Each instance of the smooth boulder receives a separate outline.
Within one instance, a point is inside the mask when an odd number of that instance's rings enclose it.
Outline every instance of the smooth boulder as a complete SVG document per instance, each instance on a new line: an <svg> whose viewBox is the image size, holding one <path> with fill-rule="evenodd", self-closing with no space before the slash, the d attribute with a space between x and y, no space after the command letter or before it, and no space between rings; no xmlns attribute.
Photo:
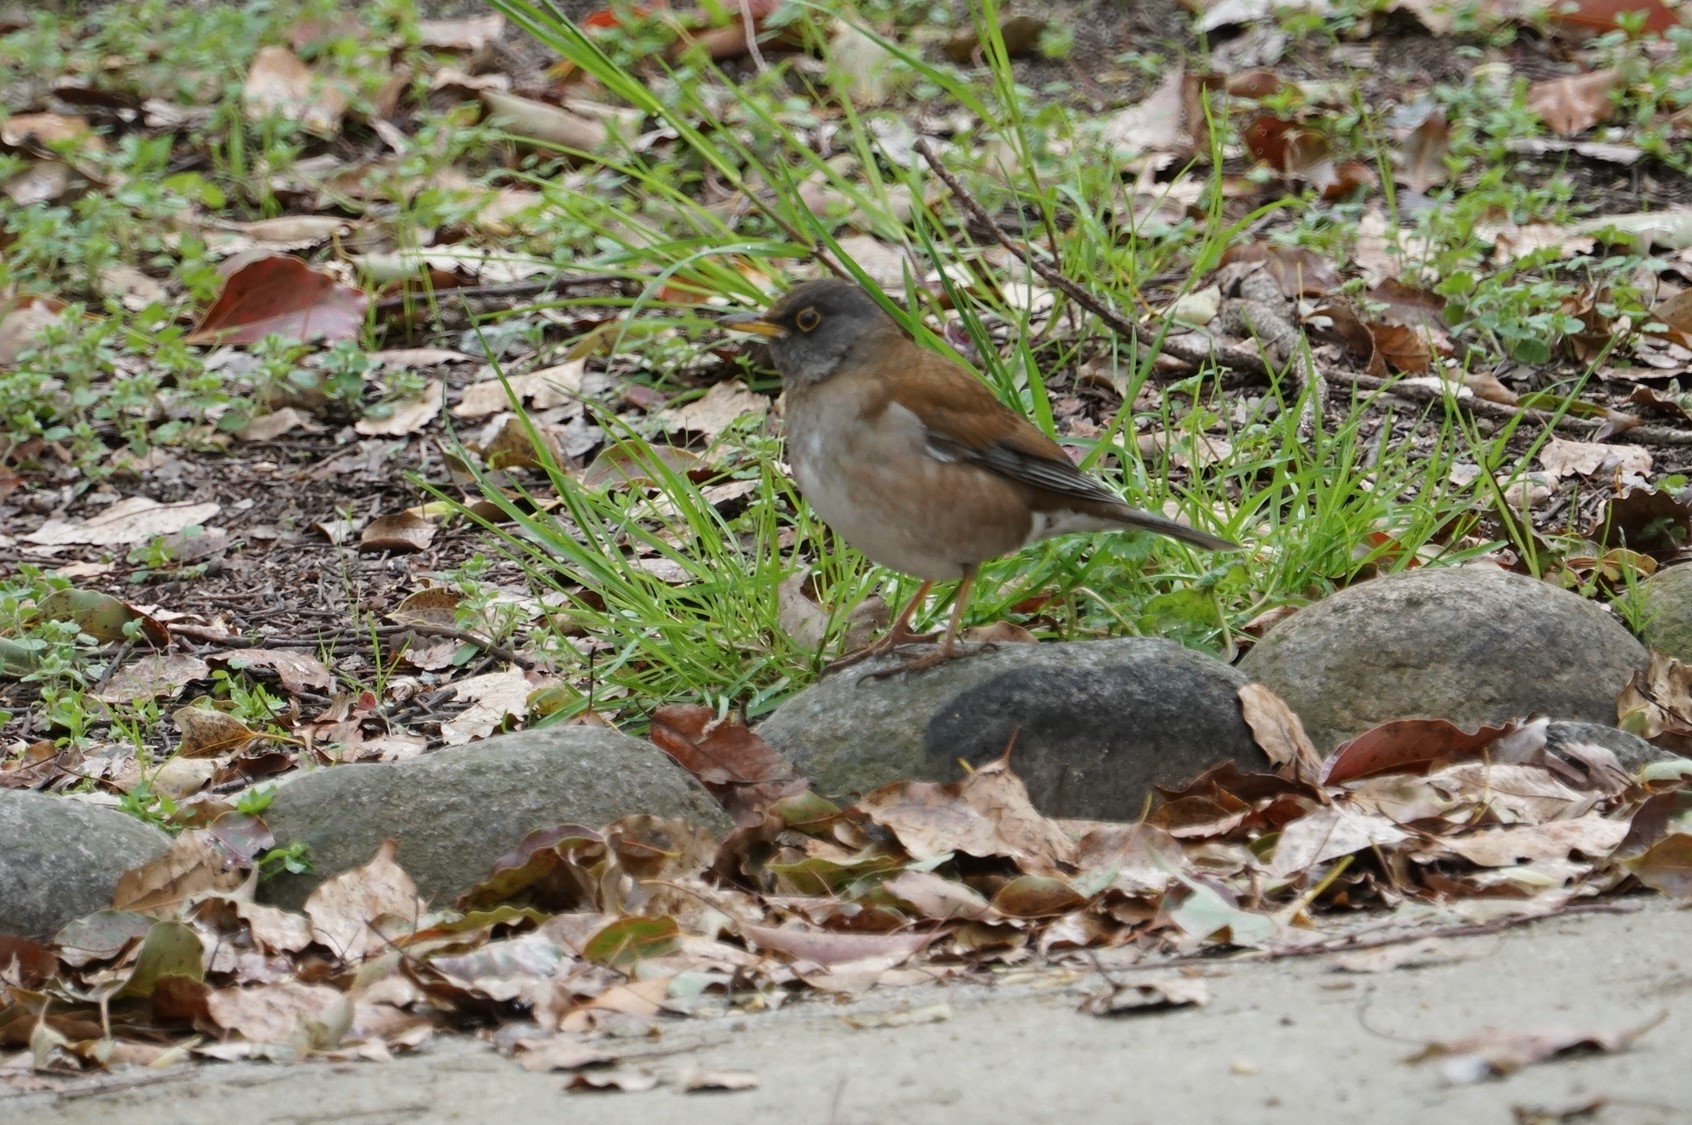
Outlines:
<svg viewBox="0 0 1692 1125"><path fill-rule="evenodd" d="M171 838L160 829L116 809L68 796L57 796L25 791L0 790L0 931L45 940L70 921L110 905L117 882L125 871L154 859L168 848Z"/></svg>
<svg viewBox="0 0 1692 1125"><path fill-rule="evenodd" d="M1250 769L1268 765L1243 720L1237 693L1247 677L1214 658L1159 638L1127 638L1100 641L998 646L918 673L901 673L877 681L866 676L897 658L882 658L833 674L785 703L757 729L761 736L786 755L820 792L846 798L907 777L949 781L963 776L962 762L978 765L1011 751L1011 768L1024 781L1036 806L1054 816L1129 820L1139 817L1155 784L1174 785L1228 759Z"/></svg>
<svg viewBox="0 0 1692 1125"><path fill-rule="evenodd" d="M1468 728L1536 715L1615 725L1617 694L1648 658L1645 649L1599 605L1553 585L1486 565L1420 569L1360 582L1300 611L1273 628L1240 662L1239 668L1277 693L1298 713L1318 751L1327 754L1344 741L1386 720L1416 717L1441 717Z"/></svg>
<svg viewBox="0 0 1692 1125"><path fill-rule="evenodd" d="M730 822L706 791L652 744L603 727L559 726L506 734L401 762L334 766L303 775L282 785L263 816L281 845L305 841L313 870L309 875L279 875L260 884L261 899L296 909L322 880L368 861L386 838L398 842L397 862L412 876L422 896L444 906L485 876L493 863L533 831L571 823L597 829L625 815L648 813L720 830Z"/></svg>
<svg viewBox="0 0 1692 1125"><path fill-rule="evenodd" d="M1692 565L1678 565L1665 568L1647 578L1626 595L1626 600L1639 608L1639 637L1648 648L1687 663L1692 663Z"/></svg>

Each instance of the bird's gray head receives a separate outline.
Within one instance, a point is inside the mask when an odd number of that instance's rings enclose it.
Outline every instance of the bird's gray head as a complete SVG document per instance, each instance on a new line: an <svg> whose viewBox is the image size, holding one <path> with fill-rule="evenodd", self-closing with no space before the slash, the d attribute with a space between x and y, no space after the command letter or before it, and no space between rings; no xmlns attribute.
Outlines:
<svg viewBox="0 0 1692 1125"><path fill-rule="evenodd" d="M881 340L888 331L898 335L897 325L861 287L846 280L829 279L806 282L787 292L762 315L725 318L723 326L768 336L771 356L784 381L815 382L830 378L856 346Z"/></svg>

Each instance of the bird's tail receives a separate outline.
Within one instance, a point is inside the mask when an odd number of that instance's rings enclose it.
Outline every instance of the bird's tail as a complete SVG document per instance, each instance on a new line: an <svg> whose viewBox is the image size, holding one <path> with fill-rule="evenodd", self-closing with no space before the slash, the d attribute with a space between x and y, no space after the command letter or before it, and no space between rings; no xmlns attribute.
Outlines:
<svg viewBox="0 0 1692 1125"><path fill-rule="evenodd" d="M1181 524L1160 515L1124 506L1115 516L1118 521L1127 526L1159 534L1209 550L1228 551L1242 550L1241 545L1214 535Z"/></svg>

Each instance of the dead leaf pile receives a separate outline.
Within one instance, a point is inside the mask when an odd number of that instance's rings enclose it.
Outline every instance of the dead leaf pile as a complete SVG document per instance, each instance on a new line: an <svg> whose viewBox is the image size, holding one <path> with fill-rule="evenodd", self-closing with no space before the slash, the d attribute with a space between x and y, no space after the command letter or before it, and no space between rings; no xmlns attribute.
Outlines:
<svg viewBox="0 0 1692 1125"><path fill-rule="evenodd" d="M57 1078L126 1061L156 1064L178 1058L385 1058L441 1031L495 1028L528 1067L573 1070L629 1061L630 1052L581 1036L640 1027L668 1015L776 1005L799 989L837 993L988 972L1038 959L1093 967L1104 950L1118 967L1239 948L1281 954L1370 947L1374 932L1392 941L1428 935L1372 908L1409 908L1445 925L1539 918L1581 900L1649 886L1691 897L1692 790L1685 775L1631 778L1594 746L1548 747L1543 722L1467 731L1432 720L1384 724L1317 764L1257 690L1251 714L1274 744L1275 774L1216 768L1163 797L1141 824L1059 821L1038 813L1005 759L952 783L901 781L843 807L813 794L757 736L703 708L669 707L657 716L655 741L708 783L741 823L721 841L684 822L632 815L602 827L564 826L532 834L450 909L424 904L387 845L369 864L325 881L297 914L254 902L252 868L271 840L258 819L230 811L125 878L112 908L66 927L51 944L8 938L0 946L0 1074L20 1066ZM1146 978L1092 995L1083 1006L1098 1015L1205 1002L1202 981ZM1533 1044L1443 1045L1465 1071L1499 1072L1588 1041L1577 1036ZM605 1071L576 1081L636 1089L660 1080L639 1066L633 1087Z"/></svg>

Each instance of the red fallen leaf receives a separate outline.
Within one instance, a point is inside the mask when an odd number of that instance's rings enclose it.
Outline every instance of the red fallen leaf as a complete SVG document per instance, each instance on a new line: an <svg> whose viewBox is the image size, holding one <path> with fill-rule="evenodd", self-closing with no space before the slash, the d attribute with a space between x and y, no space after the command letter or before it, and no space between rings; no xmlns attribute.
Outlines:
<svg viewBox="0 0 1692 1125"><path fill-rule="evenodd" d="M1295 84L1285 80L1270 68L1258 67L1231 75L1225 79L1224 88L1230 96L1251 100L1262 100L1282 91L1296 88Z"/></svg>
<svg viewBox="0 0 1692 1125"><path fill-rule="evenodd" d="M1316 182L1326 182L1334 178L1331 147L1323 135L1312 129L1266 114L1251 121L1242 131L1242 139L1252 156L1280 172Z"/></svg>
<svg viewBox="0 0 1692 1125"><path fill-rule="evenodd" d="M1324 763L1320 781L1327 786L1371 775L1389 772L1425 772L1432 764L1480 749L1516 729L1516 724L1482 727L1472 734L1445 719L1404 719L1385 722L1341 745Z"/></svg>
<svg viewBox="0 0 1692 1125"><path fill-rule="evenodd" d="M775 801L804 792L809 782L795 773L792 763L734 718L719 720L713 708L680 704L661 707L653 716L649 738L678 764L692 773L738 822L746 825L761 820L761 809Z"/></svg>
<svg viewBox="0 0 1692 1125"><path fill-rule="evenodd" d="M1575 0L1572 4L1548 7L1546 13L1552 22L1602 30L1611 30L1620 26L1617 18L1621 13L1645 12L1644 32L1662 35L1681 22L1681 17L1674 7L1661 0Z"/></svg>
<svg viewBox="0 0 1692 1125"><path fill-rule="evenodd" d="M595 10L582 19L581 26L587 29L599 29L620 28L623 24L623 16L611 8ZM635 6L628 10L628 15L642 20L650 14L651 9L643 6Z"/></svg>
<svg viewBox="0 0 1692 1125"><path fill-rule="evenodd" d="M1378 186L1378 179L1375 170L1370 166L1358 161L1347 161L1334 167L1325 176L1311 176L1313 182L1320 186L1322 200L1331 202L1349 196L1361 188L1372 188Z"/></svg>
<svg viewBox="0 0 1692 1125"><path fill-rule="evenodd" d="M242 265L226 279L224 290L186 339L189 344L251 344L273 334L300 341L354 339L362 330L370 299L362 291L338 284L330 275L312 268L303 260L287 255L268 255Z"/></svg>
<svg viewBox="0 0 1692 1125"><path fill-rule="evenodd" d="M1428 371L1432 363L1432 353L1424 336L1417 330L1409 326L1380 323L1374 323L1367 326L1374 343L1374 351L1390 370L1410 374L1420 374Z"/></svg>
<svg viewBox="0 0 1692 1125"><path fill-rule="evenodd" d="M44 945L31 939L16 935L0 934L0 980L14 981L29 989L37 989L58 971L58 956Z"/></svg>

